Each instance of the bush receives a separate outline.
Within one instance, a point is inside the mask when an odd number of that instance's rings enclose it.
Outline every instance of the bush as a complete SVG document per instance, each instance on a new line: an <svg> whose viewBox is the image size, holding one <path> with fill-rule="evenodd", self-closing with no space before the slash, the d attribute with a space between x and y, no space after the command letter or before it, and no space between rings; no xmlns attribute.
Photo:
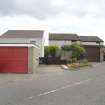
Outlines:
<svg viewBox="0 0 105 105"><path fill-rule="evenodd" d="M60 48L64 51L70 51L71 49L71 45L64 45Z"/></svg>
<svg viewBox="0 0 105 105"><path fill-rule="evenodd" d="M44 48L44 57L48 57L49 53L49 48L50 47L46 46Z"/></svg>
<svg viewBox="0 0 105 105"><path fill-rule="evenodd" d="M45 57L50 57L48 56L55 57L56 57L57 52L59 49L59 47L54 45L50 46L45 46L44 50L45 52Z"/></svg>
<svg viewBox="0 0 105 105"><path fill-rule="evenodd" d="M83 59L85 55L86 52L85 49L78 44L72 44L71 47L72 53L73 51L72 56L73 58L77 58L77 60Z"/></svg>
<svg viewBox="0 0 105 105"><path fill-rule="evenodd" d="M77 62L75 61L83 59L86 53L85 49L78 44L76 43L75 43L71 45L65 45L61 47L62 51L70 52L71 50L72 54L72 57L68 59L72 59L72 62ZM74 61L74 59L75 59L75 60Z"/></svg>

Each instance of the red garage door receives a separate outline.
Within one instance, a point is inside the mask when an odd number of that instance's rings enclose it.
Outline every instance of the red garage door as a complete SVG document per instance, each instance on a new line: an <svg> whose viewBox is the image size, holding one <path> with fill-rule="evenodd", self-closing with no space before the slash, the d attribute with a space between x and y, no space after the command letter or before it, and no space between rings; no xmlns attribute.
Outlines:
<svg viewBox="0 0 105 105"><path fill-rule="evenodd" d="M0 72L3 73L27 73L28 71L28 48L24 47L0 47Z"/></svg>

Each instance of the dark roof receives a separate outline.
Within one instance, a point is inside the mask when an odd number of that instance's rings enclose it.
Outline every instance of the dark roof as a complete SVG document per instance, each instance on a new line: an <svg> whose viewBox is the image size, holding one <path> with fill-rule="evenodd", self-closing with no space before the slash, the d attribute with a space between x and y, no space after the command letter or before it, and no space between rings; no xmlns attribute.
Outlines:
<svg viewBox="0 0 105 105"><path fill-rule="evenodd" d="M96 36L79 36L80 41L87 42L103 42L103 40Z"/></svg>
<svg viewBox="0 0 105 105"><path fill-rule="evenodd" d="M79 40L78 35L77 34L73 34L69 33L71 34L66 33L68 34L64 33L49 33L49 40L70 40L75 41Z"/></svg>
<svg viewBox="0 0 105 105"><path fill-rule="evenodd" d="M40 30L8 30L8 31L4 33L4 34L0 36L0 38L32 38L43 37L43 35L44 31Z"/></svg>

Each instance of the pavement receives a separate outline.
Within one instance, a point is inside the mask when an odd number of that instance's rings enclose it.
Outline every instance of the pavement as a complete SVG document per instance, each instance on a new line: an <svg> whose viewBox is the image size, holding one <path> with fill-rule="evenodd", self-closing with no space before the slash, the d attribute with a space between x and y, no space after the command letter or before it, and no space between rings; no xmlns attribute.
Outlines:
<svg viewBox="0 0 105 105"><path fill-rule="evenodd" d="M58 65L53 66L55 65L50 66L44 65L39 66L35 74L0 74L0 105L105 105L105 62L102 63L93 63L93 67L91 68L85 68L78 71L69 71L61 69L62 68Z"/></svg>

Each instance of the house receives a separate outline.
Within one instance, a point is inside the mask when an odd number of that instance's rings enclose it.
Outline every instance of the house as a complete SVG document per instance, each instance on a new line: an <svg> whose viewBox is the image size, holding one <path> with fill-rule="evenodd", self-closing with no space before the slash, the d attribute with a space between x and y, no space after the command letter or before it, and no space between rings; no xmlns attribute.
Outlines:
<svg viewBox="0 0 105 105"><path fill-rule="evenodd" d="M60 47L63 45L69 45L67 44L77 43L84 47L86 50L86 57L88 60L93 62L93 61L97 62L96 61L100 62L98 61L103 61L103 53L102 48L103 44L103 40L96 36L80 36L76 34L72 34L58 33L50 33L49 36L49 45L56 45Z"/></svg>
<svg viewBox="0 0 105 105"><path fill-rule="evenodd" d="M103 61L103 50L102 52L103 44L103 40L96 36L79 36L79 38L81 45L85 48L86 52L86 58L90 61Z"/></svg>
<svg viewBox="0 0 105 105"><path fill-rule="evenodd" d="M71 34L66 33L68 34L62 33L49 33L49 45L56 45L60 47L64 45L69 45L67 44L76 43L74 42L79 43L79 38L77 34L73 34L69 33Z"/></svg>
<svg viewBox="0 0 105 105"><path fill-rule="evenodd" d="M0 74L1 72L4 73L32 73L38 65L39 63L39 57L43 57L44 55L44 38L43 40L44 31L40 30L10 30L4 33L4 34L0 36Z"/></svg>
<svg viewBox="0 0 105 105"><path fill-rule="evenodd" d="M4 44L2 43L6 44L10 43L13 44L11 43L16 44L24 44L25 43L30 44L30 43L34 44L40 48L40 53L39 51L40 54L39 55L40 57L44 57L44 39L45 41L44 36L44 31L42 30L9 30L6 32L1 36L0 37L0 44Z"/></svg>

